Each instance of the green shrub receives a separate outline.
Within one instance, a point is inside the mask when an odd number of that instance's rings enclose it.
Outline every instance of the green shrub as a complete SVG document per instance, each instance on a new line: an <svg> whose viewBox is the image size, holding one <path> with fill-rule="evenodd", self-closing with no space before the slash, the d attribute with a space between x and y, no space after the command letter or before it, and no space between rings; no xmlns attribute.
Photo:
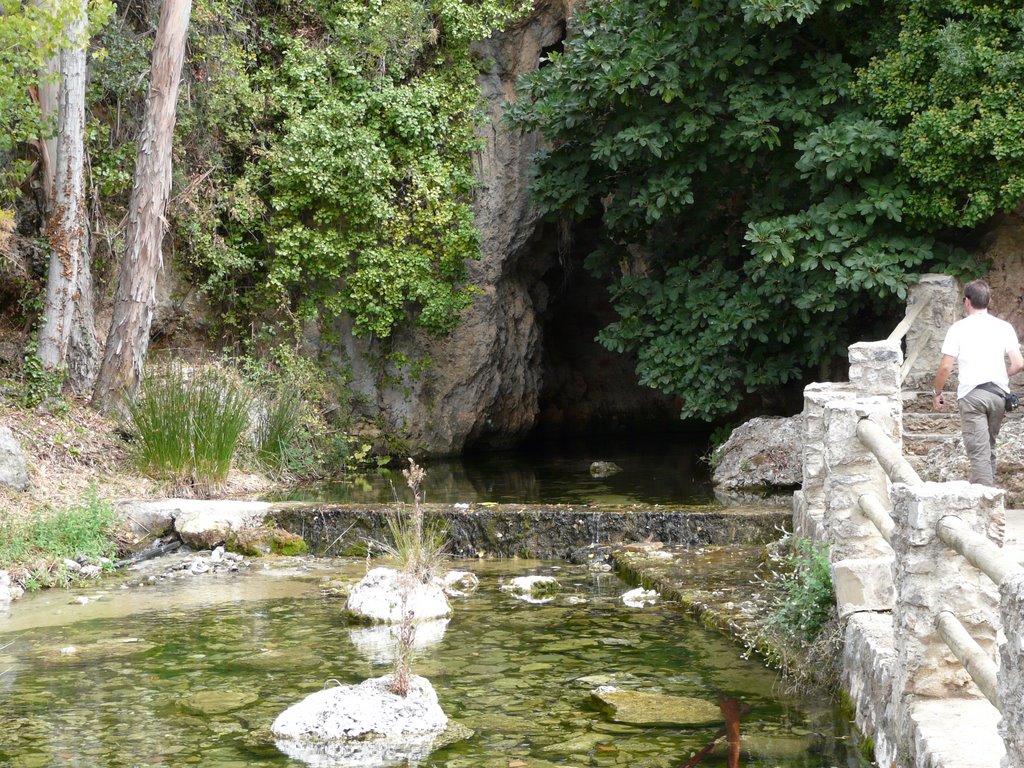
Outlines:
<svg viewBox="0 0 1024 768"><path fill-rule="evenodd" d="M76 505L56 512L41 514L25 520L0 519L0 567L22 572L27 587L51 585L55 583L68 584L72 575L62 571L58 565L64 558L93 560L112 557L117 551L115 517L112 506L99 495L95 488L91 488Z"/></svg>
<svg viewBox="0 0 1024 768"><path fill-rule="evenodd" d="M128 401L125 427L133 442L134 457L140 470L173 484L179 489L187 488L197 492L210 491L226 479L240 440L248 425L251 397L246 387L215 368L191 372L180 366L171 366L167 370L146 379L138 396Z"/></svg>
<svg viewBox="0 0 1024 768"><path fill-rule="evenodd" d="M780 634L804 642L814 642L835 614L835 597L827 548L816 546L808 539L798 539L793 542L791 550L782 560L784 568L778 575L780 592L767 623Z"/></svg>
<svg viewBox="0 0 1024 768"><path fill-rule="evenodd" d="M334 473L340 465L338 455L347 453L347 441L339 425L345 415L339 404L344 376L338 371L332 380L316 360L304 357L286 345L282 344L239 361L240 372L254 392L263 393L251 437L251 461L259 470L282 476L310 478L327 476Z"/></svg>
<svg viewBox="0 0 1024 768"><path fill-rule="evenodd" d="M750 646L765 656L772 665L780 669L786 689L799 692L820 691L836 692L839 682L842 635L835 604L835 597L827 548L818 546L806 539L784 540L786 551L777 556L770 577L763 580L767 598L765 614L749 640Z"/></svg>
<svg viewBox="0 0 1024 768"><path fill-rule="evenodd" d="M253 455L256 462L262 469L279 474L298 469L309 463L310 456L304 448L310 443L303 422L305 408L300 391L282 389L270 400L257 418L253 436Z"/></svg>

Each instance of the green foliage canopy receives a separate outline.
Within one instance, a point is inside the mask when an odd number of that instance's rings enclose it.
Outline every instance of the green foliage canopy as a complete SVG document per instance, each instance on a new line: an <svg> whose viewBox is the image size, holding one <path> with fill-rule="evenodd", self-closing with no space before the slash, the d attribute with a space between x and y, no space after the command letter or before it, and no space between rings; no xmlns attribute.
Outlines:
<svg viewBox="0 0 1024 768"><path fill-rule="evenodd" d="M197 0L192 20L186 96L179 105L175 185L180 192L172 208L180 249L203 289L226 308L225 319L246 334L256 320L350 317L356 334L388 337L400 326L414 325L440 335L452 330L473 296L466 282L466 260L478 257L479 243L471 208L473 181L470 162L480 110L477 70L469 45L528 9L523 0L381 0L302 0L284 3L268 0L253 8L237 0ZM131 183L125 164L97 129L102 178L126 190ZM112 72L95 99L106 104L135 96L121 93L126 78ZM109 42L136 69L140 58L129 37Z"/></svg>
<svg viewBox="0 0 1024 768"><path fill-rule="evenodd" d="M44 65L59 53L61 47L88 44L70 37L67 26L80 4L68 0L39 3L17 0L0 0L0 170L0 204L12 202L17 185L23 181L32 165L28 160L13 153L21 145L29 144L54 135L57 125L44 119L33 93L44 79L51 83L57 82L59 75L56 71L44 72ZM108 0L91 0L86 8L92 30L101 26L109 19L113 7Z"/></svg>
<svg viewBox="0 0 1024 768"><path fill-rule="evenodd" d="M897 142L900 175L910 189L905 208L907 215L929 226L975 227L999 212L1016 208L1024 197L1024 10L1018 2L930 1L898 3L900 24L896 41L870 63L858 87L864 98L881 118L899 130Z"/></svg>
<svg viewBox="0 0 1024 768"><path fill-rule="evenodd" d="M549 145L538 154L535 198L548 214L600 218L605 247L589 259L589 267L608 276L618 319L598 337L609 349L634 353L640 382L681 397L683 417L716 418L733 411L747 393L766 391L800 379L811 366L843 354L853 329L891 296L903 297L915 274L931 266L962 273L965 258L906 221L904 210L916 192L900 166L902 134L895 122L873 112L858 90L857 74L892 39L899 20L880 2L835 3L714 0L697 4L671 0L608 0L581 12L566 51L526 80L509 118L520 129L541 131Z"/></svg>

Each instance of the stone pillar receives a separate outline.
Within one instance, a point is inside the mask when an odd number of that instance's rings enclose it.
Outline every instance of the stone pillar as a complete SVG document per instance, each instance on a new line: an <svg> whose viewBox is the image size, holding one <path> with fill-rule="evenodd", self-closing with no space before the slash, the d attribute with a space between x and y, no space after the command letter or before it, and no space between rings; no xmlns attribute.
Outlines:
<svg viewBox="0 0 1024 768"><path fill-rule="evenodd" d="M1006 748L1006 753L1001 764L1001 768L1024 768L1024 570L1004 580L1001 586L1001 613L1006 641L999 650L1001 662L998 677L998 691L1002 716L998 729Z"/></svg>
<svg viewBox="0 0 1024 768"><path fill-rule="evenodd" d="M929 301L906 335L906 348L909 356L915 348L921 348L911 368L905 381L907 389L930 392L941 355L941 346L949 326L961 318L963 305L961 287L956 279L949 275L923 275L918 284L911 289L907 302L908 311L916 304L925 300ZM955 374L951 383L955 385Z"/></svg>
<svg viewBox="0 0 1024 768"><path fill-rule="evenodd" d="M859 395L875 395L892 397L900 401L901 385L901 367L904 360L899 341L856 342L848 347L850 383Z"/></svg>
<svg viewBox="0 0 1024 768"><path fill-rule="evenodd" d="M861 419L870 418L897 441L899 436L900 408L898 400L884 396L868 397L840 397L827 403L824 410L824 459L827 469L823 486L824 502L823 530L830 549L830 558L839 614L843 618L859 610L890 610L893 604L892 551L875 526L861 511L859 500L862 495L871 494L887 506L889 495L889 478L872 453L866 448L857 435L857 427Z"/></svg>
<svg viewBox="0 0 1024 768"><path fill-rule="evenodd" d="M894 633L897 656L896 690L906 703L906 696L981 698L981 693L936 631L936 617L942 610L951 611L986 652L995 660L1000 623L997 587L990 579L945 545L936 535L936 526L943 517L954 514L971 529L1001 546L1004 535L1003 491L959 481L911 486L896 484L893 488L895 528L893 541L896 557L895 571L897 599L893 613Z"/></svg>
<svg viewBox="0 0 1024 768"><path fill-rule="evenodd" d="M803 476L801 490L794 494L794 537L808 539L814 542L822 542L824 535L822 524L825 506L824 499L824 486L827 469L825 461L825 427L824 416L826 404L841 397L853 397L853 392L849 384L824 383L813 383L805 387L804 394L802 449L802 468Z"/></svg>

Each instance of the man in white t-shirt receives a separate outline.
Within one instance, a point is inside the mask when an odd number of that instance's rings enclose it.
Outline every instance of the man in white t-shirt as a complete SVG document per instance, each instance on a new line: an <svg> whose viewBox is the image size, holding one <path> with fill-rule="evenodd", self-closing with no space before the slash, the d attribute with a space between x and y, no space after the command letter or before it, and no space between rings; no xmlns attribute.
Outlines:
<svg viewBox="0 0 1024 768"><path fill-rule="evenodd" d="M958 374L957 391L964 445L971 465L970 482L993 486L996 461L995 445L1005 412L1005 393L1009 392L1009 377L1024 369L1024 361L1015 331L1010 324L989 314L990 287L984 281L976 280L964 287L965 317L952 325L947 333L941 349L942 357L934 380L933 409L942 410L946 404L941 390L956 363Z"/></svg>

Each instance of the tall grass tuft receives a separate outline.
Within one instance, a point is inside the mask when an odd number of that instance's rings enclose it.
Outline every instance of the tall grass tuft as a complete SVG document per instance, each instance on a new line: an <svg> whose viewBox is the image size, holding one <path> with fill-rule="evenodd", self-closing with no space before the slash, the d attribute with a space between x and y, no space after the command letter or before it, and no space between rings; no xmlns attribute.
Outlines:
<svg viewBox="0 0 1024 768"><path fill-rule="evenodd" d="M302 446L306 441L304 425L304 404L301 392L295 389L280 389L272 400L268 402L258 418L253 433L253 448L254 458L261 468L270 472L283 473L302 463Z"/></svg>
<svg viewBox="0 0 1024 768"><path fill-rule="evenodd" d="M201 494L214 489L226 479L241 437L248 426L251 396L241 384L214 368L192 373L179 366L171 366L167 370L146 379L138 397L126 403L127 417L125 426L132 439L136 463L142 471L173 484L178 491L189 490Z"/></svg>

